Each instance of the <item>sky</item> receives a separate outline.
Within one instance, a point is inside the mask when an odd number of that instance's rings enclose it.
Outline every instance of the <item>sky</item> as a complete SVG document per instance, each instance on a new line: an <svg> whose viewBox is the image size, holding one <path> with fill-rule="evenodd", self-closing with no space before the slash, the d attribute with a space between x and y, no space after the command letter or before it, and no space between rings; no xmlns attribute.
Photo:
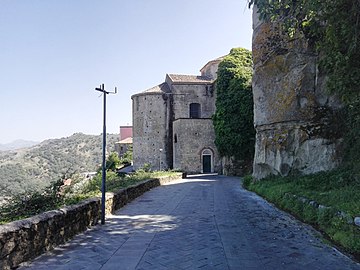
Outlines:
<svg viewBox="0 0 360 270"><path fill-rule="evenodd" d="M132 106L131 95L141 92L163 82L167 73L199 75L202 67L210 60L228 54L231 48L240 47L251 49L252 24L251 17L252 12L247 7L247 0L68 0L0 0L0 143L8 143L17 139L40 141L47 139L66 137L78 132L89 134L101 134L103 127L103 97L94 89L104 83L106 91L113 91L116 86L119 92L115 95L107 95L107 133L119 133L119 126L132 125Z"/></svg>

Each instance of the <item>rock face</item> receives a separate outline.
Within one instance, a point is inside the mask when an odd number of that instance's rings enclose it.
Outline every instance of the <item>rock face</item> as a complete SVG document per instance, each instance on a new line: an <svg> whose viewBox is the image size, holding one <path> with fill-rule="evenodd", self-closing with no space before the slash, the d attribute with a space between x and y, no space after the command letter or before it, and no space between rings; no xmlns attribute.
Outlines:
<svg viewBox="0 0 360 270"><path fill-rule="evenodd" d="M274 23L264 22L259 20L256 7L254 7L253 22L253 54L254 68L253 83L254 105L254 123L256 130L256 139L253 175L257 180L271 174L284 176L290 173L301 173L306 174L333 169L338 165L341 158L342 132L341 110L342 105L336 98L327 94L325 90L325 76L318 67L318 58L308 41L300 37L291 39L279 29L280 22Z"/></svg>

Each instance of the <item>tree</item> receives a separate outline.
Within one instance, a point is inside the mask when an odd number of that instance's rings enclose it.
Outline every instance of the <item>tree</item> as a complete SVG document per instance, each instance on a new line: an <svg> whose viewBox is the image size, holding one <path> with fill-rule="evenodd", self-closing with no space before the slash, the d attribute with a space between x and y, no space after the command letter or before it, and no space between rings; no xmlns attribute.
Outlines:
<svg viewBox="0 0 360 270"><path fill-rule="evenodd" d="M218 77L216 83L216 91L217 95L216 102L216 110L213 119L215 131L215 143L221 156L226 157L233 157L246 163L252 162L254 153L255 131L253 124L253 97L251 84L252 74L252 56L250 51L242 48L233 48L230 52L219 65L218 72Z"/></svg>
<svg viewBox="0 0 360 270"><path fill-rule="evenodd" d="M120 160L120 164L126 165L130 165L132 163L133 157L133 153L132 146L129 146L128 150L126 151Z"/></svg>
<svg viewBox="0 0 360 270"><path fill-rule="evenodd" d="M109 170L114 171L118 168L120 164L120 160L117 153L116 152L112 152L108 157L106 161L106 169Z"/></svg>

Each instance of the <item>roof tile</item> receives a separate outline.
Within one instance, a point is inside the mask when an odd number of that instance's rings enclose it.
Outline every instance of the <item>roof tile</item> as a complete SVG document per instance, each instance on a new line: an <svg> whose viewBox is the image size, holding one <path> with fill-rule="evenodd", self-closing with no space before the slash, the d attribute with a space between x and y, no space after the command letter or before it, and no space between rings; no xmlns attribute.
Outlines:
<svg viewBox="0 0 360 270"><path fill-rule="evenodd" d="M158 85L144 91L141 93L169 93L170 91L169 87L168 87L167 83L164 82L164 83Z"/></svg>
<svg viewBox="0 0 360 270"><path fill-rule="evenodd" d="M211 83L214 81L210 78L205 76L187 75L173 74L168 74L168 75L172 81L172 82L179 83Z"/></svg>

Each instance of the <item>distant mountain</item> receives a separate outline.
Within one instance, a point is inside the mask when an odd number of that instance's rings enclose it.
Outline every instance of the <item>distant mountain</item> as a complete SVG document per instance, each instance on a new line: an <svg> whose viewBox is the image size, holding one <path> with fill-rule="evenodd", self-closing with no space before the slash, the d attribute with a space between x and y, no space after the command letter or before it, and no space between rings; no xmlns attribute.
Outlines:
<svg viewBox="0 0 360 270"><path fill-rule="evenodd" d="M47 186L52 182L61 178L65 175L68 176L76 172L81 172L94 171L100 166L102 157L102 135L86 135L81 133L77 133L69 137L58 139L53 139L47 140L29 148L24 148L12 151L0 152L0 196L15 195L26 191L39 190ZM118 134L107 134L107 151L111 152L115 151L115 143L119 138Z"/></svg>
<svg viewBox="0 0 360 270"><path fill-rule="evenodd" d="M4 144L0 144L0 151L17 150L17 149L28 148L33 146L39 144L39 142L23 140L16 140L10 143Z"/></svg>

